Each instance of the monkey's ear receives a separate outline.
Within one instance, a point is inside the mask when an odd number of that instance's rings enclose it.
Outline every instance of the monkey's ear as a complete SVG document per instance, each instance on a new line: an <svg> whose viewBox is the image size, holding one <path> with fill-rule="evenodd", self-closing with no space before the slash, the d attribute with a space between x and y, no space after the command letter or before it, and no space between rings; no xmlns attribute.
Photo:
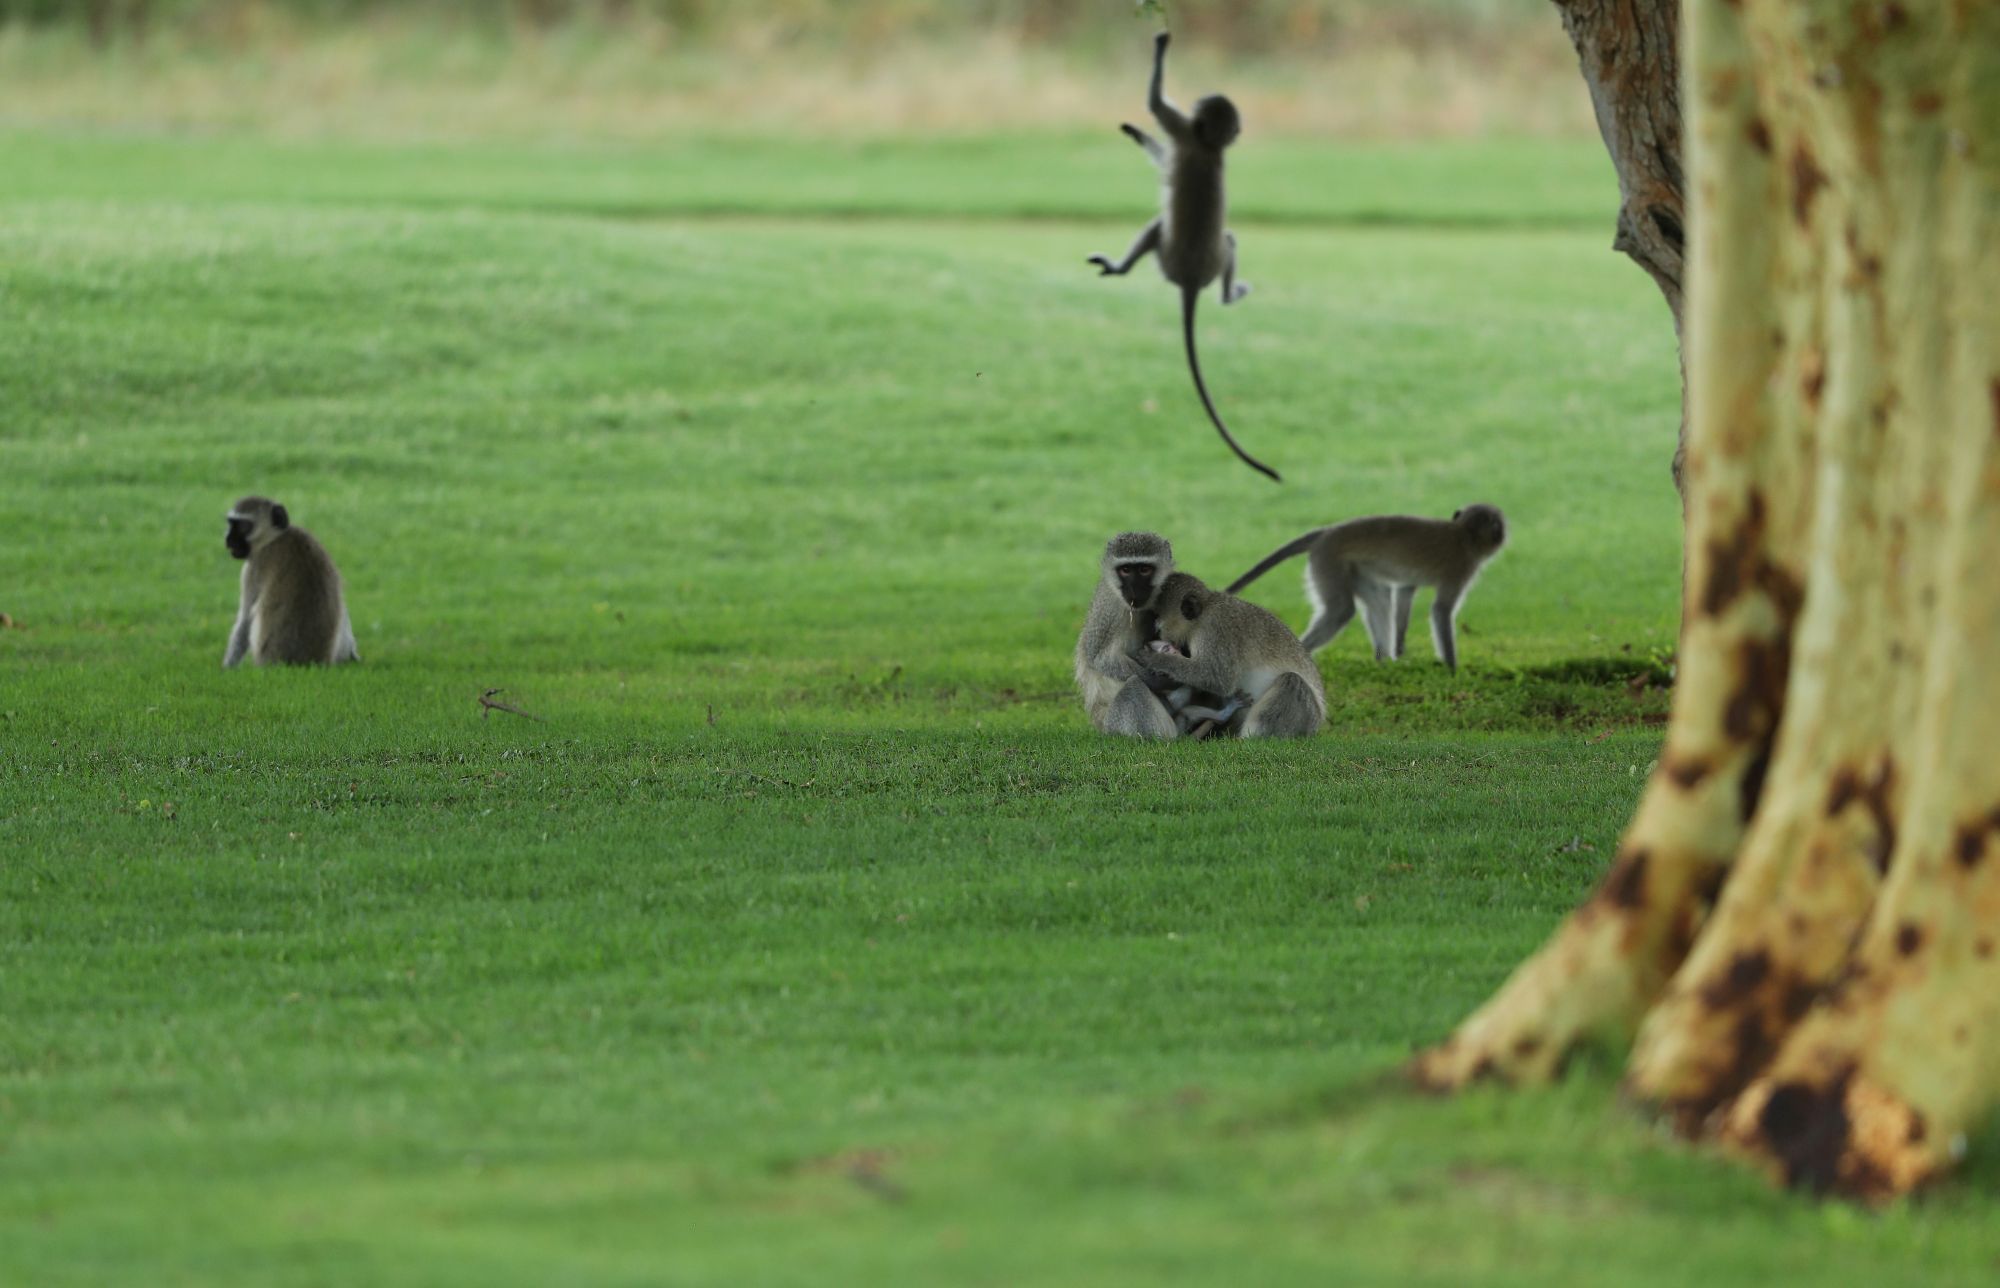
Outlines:
<svg viewBox="0 0 2000 1288"><path fill-rule="evenodd" d="M1452 522L1457 522L1461 517L1464 512L1462 508L1455 511L1452 517Z"/></svg>
<svg viewBox="0 0 2000 1288"><path fill-rule="evenodd" d="M289 528L289 517L286 508L281 504L277 504L272 507L271 514L271 521L274 528L280 531Z"/></svg>

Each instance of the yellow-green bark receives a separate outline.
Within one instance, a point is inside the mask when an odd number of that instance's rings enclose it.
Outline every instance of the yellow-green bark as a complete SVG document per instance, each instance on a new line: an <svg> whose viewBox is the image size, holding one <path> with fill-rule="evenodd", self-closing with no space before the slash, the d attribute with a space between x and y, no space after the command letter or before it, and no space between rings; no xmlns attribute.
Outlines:
<svg viewBox="0 0 2000 1288"><path fill-rule="evenodd" d="M1419 1081L1446 1088L1480 1077L1542 1078L1585 1033L1641 1028L1628 1082L1638 1097L1664 1104L1687 1134L1717 1133L1791 1183L1873 1196L1902 1192L1949 1164L1966 1131L2000 1094L2000 568L2000 128L2000 6L1959 1L1691 0L1685 51L1692 221L1688 302L1690 551L1681 674L1666 750L1605 883L1451 1040L1417 1060Z"/></svg>

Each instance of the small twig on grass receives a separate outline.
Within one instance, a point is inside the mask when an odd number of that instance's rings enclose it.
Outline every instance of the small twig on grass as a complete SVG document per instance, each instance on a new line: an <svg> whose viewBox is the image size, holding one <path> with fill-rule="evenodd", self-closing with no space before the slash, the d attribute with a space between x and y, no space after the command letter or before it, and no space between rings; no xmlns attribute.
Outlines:
<svg viewBox="0 0 2000 1288"><path fill-rule="evenodd" d="M478 695L478 702L481 708L482 720L487 719L492 710L499 710L534 721L543 722L544 718L526 711L510 703L496 700L496 695L503 693L504 688L487 688Z"/></svg>
<svg viewBox="0 0 2000 1288"><path fill-rule="evenodd" d="M755 771L741 770L715 769L711 773L727 776L741 776L764 783L777 785L800 790L813 786L816 782L816 777L797 782L781 777L763 774Z"/></svg>

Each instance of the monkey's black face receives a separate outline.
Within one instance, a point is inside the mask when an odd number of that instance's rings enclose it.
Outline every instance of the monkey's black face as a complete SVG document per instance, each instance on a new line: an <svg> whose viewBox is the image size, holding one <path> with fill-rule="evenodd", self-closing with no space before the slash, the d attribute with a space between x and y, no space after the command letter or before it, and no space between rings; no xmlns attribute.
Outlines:
<svg viewBox="0 0 2000 1288"><path fill-rule="evenodd" d="M1149 563L1128 563L1117 566L1116 571L1121 596L1130 608L1137 609L1146 605L1152 598L1155 592L1156 565Z"/></svg>
<svg viewBox="0 0 2000 1288"><path fill-rule="evenodd" d="M1199 618L1201 610L1201 604L1197 598L1191 595L1183 598L1180 606L1181 616L1187 621L1191 623Z"/></svg>
<svg viewBox="0 0 2000 1288"><path fill-rule="evenodd" d="M228 526L225 542L232 556L240 560L247 559L251 552L249 536L253 523L249 520L231 516L228 520Z"/></svg>

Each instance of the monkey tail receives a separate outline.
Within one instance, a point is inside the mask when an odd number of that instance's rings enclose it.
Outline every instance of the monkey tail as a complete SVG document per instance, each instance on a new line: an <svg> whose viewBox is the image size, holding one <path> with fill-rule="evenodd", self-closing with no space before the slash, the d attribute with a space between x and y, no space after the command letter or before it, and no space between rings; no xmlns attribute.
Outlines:
<svg viewBox="0 0 2000 1288"><path fill-rule="evenodd" d="M1218 413L1206 388L1197 355L1195 336L1195 315L1199 288L1182 286L1183 331L1187 357L1195 386L1209 417L1225 442L1243 462L1275 481L1283 482L1279 474L1247 453L1234 438Z"/></svg>
<svg viewBox="0 0 2000 1288"><path fill-rule="evenodd" d="M1279 564L1306 552L1321 536L1325 529L1313 529L1274 551L1245 573L1240 576L1226 588L1226 593L1234 594Z"/></svg>

